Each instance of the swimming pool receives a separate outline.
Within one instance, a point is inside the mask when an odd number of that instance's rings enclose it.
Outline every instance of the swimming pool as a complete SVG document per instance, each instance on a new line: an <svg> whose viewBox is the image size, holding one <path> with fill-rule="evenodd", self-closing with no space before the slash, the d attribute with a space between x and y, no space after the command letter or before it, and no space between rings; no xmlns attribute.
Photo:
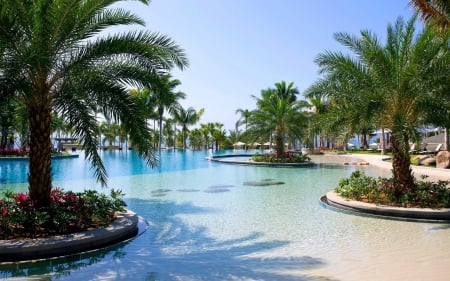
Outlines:
<svg viewBox="0 0 450 281"><path fill-rule="evenodd" d="M351 215L328 210L319 204L319 198L337 184L340 178L346 177L356 169L365 169L368 175L385 175L386 171L371 167L317 164L310 167L286 168L257 167L216 163L205 160L207 152L162 151L161 166L155 170L149 170L131 151L115 151L102 154L110 174L109 187L123 189L128 207L149 221L149 229L134 240L102 250L49 261L4 265L0 265L0 277L16 280L278 280L447 280L450 273L450 225L399 221ZM55 169L55 185L68 190L80 190L86 188L100 188L91 175L85 160L81 158L60 160L60 170ZM27 183L17 181L0 184L0 189L26 190ZM245 185L245 182L275 180L285 184L260 186ZM316 163L330 162L323 158L313 158Z"/></svg>

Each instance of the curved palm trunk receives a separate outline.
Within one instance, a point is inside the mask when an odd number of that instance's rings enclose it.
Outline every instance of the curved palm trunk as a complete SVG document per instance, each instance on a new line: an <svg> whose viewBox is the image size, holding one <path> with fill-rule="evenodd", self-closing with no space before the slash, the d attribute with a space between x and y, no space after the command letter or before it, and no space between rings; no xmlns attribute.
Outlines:
<svg viewBox="0 0 450 281"><path fill-rule="evenodd" d="M35 201L38 206L47 206L50 202L50 195L52 186L51 181L51 140L50 136L51 132L50 126L51 118L50 108L48 104L38 106L30 107L29 113L30 131L30 143L29 186L29 192L31 200Z"/></svg>
<svg viewBox="0 0 450 281"><path fill-rule="evenodd" d="M397 198L401 195L409 190L413 189L415 186L413 173L411 167L409 152L402 149L400 144L393 134L391 136L391 141L393 156L393 160L392 164L393 168L393 178L394 182L395 194Z"/></svg>

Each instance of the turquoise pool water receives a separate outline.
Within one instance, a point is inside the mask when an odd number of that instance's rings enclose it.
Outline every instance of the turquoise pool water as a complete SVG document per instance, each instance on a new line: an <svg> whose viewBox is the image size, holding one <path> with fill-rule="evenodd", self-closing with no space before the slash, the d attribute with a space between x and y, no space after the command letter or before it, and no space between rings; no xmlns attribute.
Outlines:
<svg viewBox="0 0 450 281"><path fill-rule="evenodd" d="M109 187L123 189L128 207L149 221L149 229L134 240L102 250L49 261L0 265L0 278L12 280L447 280L450 273L450 225L397 221L350 215L329 210L319 205L319 198L337 184L340 178L347 176L356 169L364 169L369 175L386 175L386 172L371 166L343 166L338 160L321 157L313 159L317 165L298 168L274 168L224 164L205 161L206 152L162 151L161 166L155 170L149 170L129 151L116 151L103 154L109 170ZM55 186L73 190L88 188L101 189L91 176L89 168L82 157L75 159L58 160L60 167L55 174ZM0 189L26 190L27 184L18 181L0 184ZM249 186L246 182L270 180L285 182L281 185Z"/></svg>

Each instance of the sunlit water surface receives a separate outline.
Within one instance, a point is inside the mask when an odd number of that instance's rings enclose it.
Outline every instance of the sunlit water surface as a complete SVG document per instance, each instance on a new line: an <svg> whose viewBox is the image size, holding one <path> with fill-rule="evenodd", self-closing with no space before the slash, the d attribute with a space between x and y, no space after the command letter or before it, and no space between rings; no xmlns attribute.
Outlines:
<svg viewBox="0 0 450 281"><path fill-rule="evenodd" d="M49 261L0 265L0 277L13 280L448 280L450 275L450 224L417 223L358 216L332 211L321 206L319 198L337 185L340 178L347 177L356 169L364 169L367 174L375 176L386 175L386 172L371 166L344 166L338 158L319 157L312 159L317 163L335 162L331 165L320 164L298 168L277 168L224 164L205 161L206 152L183 152L163 151L161 155L161 167L151 170L130 151L103 152L104 161L109 172L109 188L120 188L125 193L128 207L148 221L149 229L136 239L103 250ZM93 178L92 172L81 154L80 158L53 161L55 185L67 190L101 189ZM1 190L26 191L26 162L0 162ZM285 182L279 185L249 186L244 183L257 181L266 182L270 180Z"/></svg>

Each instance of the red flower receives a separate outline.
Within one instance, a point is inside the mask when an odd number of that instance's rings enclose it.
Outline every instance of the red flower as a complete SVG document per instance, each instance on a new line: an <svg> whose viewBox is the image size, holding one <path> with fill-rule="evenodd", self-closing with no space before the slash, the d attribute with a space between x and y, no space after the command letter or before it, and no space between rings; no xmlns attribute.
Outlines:
<svg viewBox="0 0 450 281"><path fill-rule="evenodd" d="M15 198L15 201L20 204L23 205L25 205L26 204L28 199L28 195L27 194L19 193L18 193Z"/></svg>
<svg viewBox="0 0 450 281"><path fill-rule="evenodd" d="M1 213L4 218L6 216L8 212L6 208L4 207L1 208Z"/></svg>

